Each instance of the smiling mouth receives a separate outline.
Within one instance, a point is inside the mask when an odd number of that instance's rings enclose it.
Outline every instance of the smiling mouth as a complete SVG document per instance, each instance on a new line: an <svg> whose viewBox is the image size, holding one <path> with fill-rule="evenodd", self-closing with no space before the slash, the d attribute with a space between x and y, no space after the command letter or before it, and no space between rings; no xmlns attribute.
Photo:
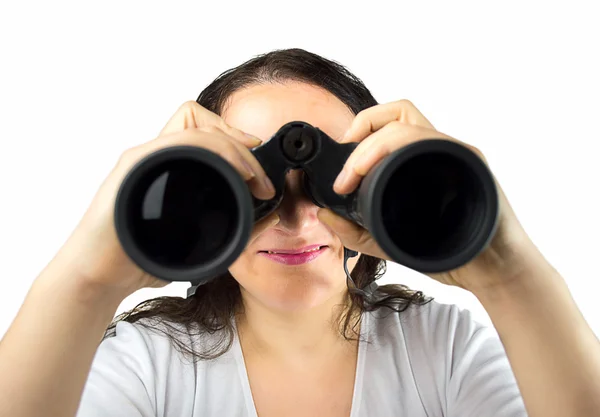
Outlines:
<svg viewBox="0 0 600 417"><path fill-rule="evenodd" d="M310 263L317 259L328 249L328 245L312 245L304 248L300 248L292 250L287 250L279 249L258 251L258 254L276 263L289 266L296 266Z"/></svg>
<svg viewBox="0 0 600 417"><path fill-rule="evenodd" d="M258 252L260 253L264 253L282 255L298 255L306 253L317 252L324 248L329 247L326 245L318 245L320 246L315 246L308 249L292 250L262 250Z"/></svg>

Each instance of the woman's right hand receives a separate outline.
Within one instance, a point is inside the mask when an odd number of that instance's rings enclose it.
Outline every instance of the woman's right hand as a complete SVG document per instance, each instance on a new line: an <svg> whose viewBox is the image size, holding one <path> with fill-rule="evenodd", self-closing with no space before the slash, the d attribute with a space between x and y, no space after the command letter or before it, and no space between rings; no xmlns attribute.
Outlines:
<svg viewBox="0 0 600 417"><path fill-rule="evenodd" d="M261 166L249 150L261 144L260 140L227 125L222 118L202 107L193 100L182 105L165 126L158 137L148 142L125 151L121 156L115 167L102 184L82 219L54 259L71 270L86 285L103 292L109 292L123 298L144 287L164 287L168 282L152 277L143 271L126 255L118 239L114 224L114 210L116 195L123 179L132 167L145 156L163 148L181 145L191 145L205 148L218 154L233 165L247 182L251 191L257 198L268 199L274 196L272 185ZM274 220L274 216L269 216L255 226L255 230L268 227Z"/></svg>

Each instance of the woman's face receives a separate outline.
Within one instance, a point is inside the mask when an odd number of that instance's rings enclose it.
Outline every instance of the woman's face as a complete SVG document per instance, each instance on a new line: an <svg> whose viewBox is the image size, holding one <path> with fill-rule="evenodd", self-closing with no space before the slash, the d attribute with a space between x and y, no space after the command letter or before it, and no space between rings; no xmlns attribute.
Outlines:
<svg viewBox="0 0 600 417"><path fill-rule="evenodd" d="M331 301L340 302L346 289L346 277L343 267L343 246L335 234L317 218L319 208L311 202L302 189L300 169L288 172L283 200L276 212L280 219L278 223L259 233L254 231L245 250L229 269L242 288L243 295L271 309L297 311L318 306ZM340 138L352 122L354 115L340 100L325 90L298 82L290 82L283 84L268 84L252 86L232 94L222 114L223 119L230 125L266 141L282 126L291 121L304 121L320 129L334 139ZM307 262L293 265L281 262L289 261L289 256L270 256L263 251L289 251L313 245L326 246L317 257ZM348 260L348 267L350 271L355 267L358 257Z"/></svg>

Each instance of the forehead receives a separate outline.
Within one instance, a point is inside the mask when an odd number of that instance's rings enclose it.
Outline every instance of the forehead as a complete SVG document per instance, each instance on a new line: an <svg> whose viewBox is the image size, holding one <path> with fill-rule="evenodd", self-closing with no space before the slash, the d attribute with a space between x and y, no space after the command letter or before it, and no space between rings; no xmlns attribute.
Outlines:
<svg viewBox="0 0 600 417"><path fill-rule="evenodd" d="M233 94L226 103L222 116L225 121L231 126L256 136L263 140L267 140L282 126L291 121L303 121L321 129L334 139L340 138L353 121L354 115L348 107L332 94L321 88L298 82L289 82L285 83L271 83L254 85L238 91Z"/></svg>

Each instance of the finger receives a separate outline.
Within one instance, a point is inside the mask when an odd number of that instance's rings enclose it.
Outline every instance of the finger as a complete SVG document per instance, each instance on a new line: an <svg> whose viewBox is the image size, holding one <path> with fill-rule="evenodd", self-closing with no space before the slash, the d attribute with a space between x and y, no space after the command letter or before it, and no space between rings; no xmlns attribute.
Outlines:
<svg viewBox="0 0 600 417"><path fill-rule="evenodd" d="M211 151L220 156L232 165L240 174L245 181L257 181L250 187L256 197L262 199L269 199L275 192L270 190L267 183L268 178L254 157L247 148L215 127L202 129L188 129L184 131L159 137L149 142L126 151L119 160L119 165L128 170L131 166L144 157L158 150L174 146L197 146Z"/></svg>
<svg viewBox="0 0 600 417"><path fill-rule="evenodd" d="M367 230L352 222L336 214L332 211L328 209L320 209L317 213L319 220L331 229L340 239L343 245L348 248L369 255L385 259L389 259Z"/></svg>
<svg viewBox="0 0 600 417"><path fill-rule="evenodd" d="M252 135L242 131L229 125L221 119L221 124L218 126L221 130L241 143L247 148L251 149L258 146L262 144L262 140Z"/></svg>
<svg viewBox="0 0 600 417"><path fill-rule="evenodd" d="M397 121L405 124L423 127L429 129L435 130L434 126L425 117L414 105L413 103L407 100L401 100L393 102L374 106L366 109L358 113L351 125L341 140L341 143L360 141L372 133L380 129L390 122Z"/></svg>
<svg viewBox="0 0 600 417"><path fill-rule="evenodd" d="M249 185L252 192L258 199L269 199L273 197L275 193L274 188L270 180L266 175L262 167L248 149L253 148L262 143L259 139L255 138L227 125L222 119L216 120L208 116L208 120L218 124L211 124L195 129L199 132L205 132L215 138L219 138L219 140L230 142L238 151L243 158L242 163L245 169L244 177L246 181L250 181ZM160 136L155 139L162 147L167 146L173 140L176 144L179 139L177 137L181 132L174 133ZM200 120L200 116L197 116L196 120ZM197 111L196 115L203 114ZM190 105L192 109L195 106Z"/></svg>
<svg viewBox="0 0 600 417"><path fill-rule="evenodd" d="M218 115L201 106L196 101L187 101L180 107L167 123L158 136L166 135L183 131L187 129L212 127L216 127L235 138L247 147L252 148L260 145L263 141L253 136L245 133L226 124L224 120Z"/></svg>
<svg viewBox="0 0 600 417"><path fill-rule="evenodd" d="M233 139L231 141L234 146L235 146L247 165L247 166L255 175L254 177L249 179L249 186L252 192L257 198L265 200L273 198L275 194L275 189L271 181L262 167L254 155L243 144Z"/></svg>
<svg viewBox="0 0 600 417"><path fill-rule="evenodd" d="M210 125L215 126L220 123L219 116L201 106L196 101L187 101L179 107L179 108L169 120L160 133L159 136L166 135L183 131L187 129L204 127Z"/></svg>
<svg viewBox="0 0 600 417"><path fill-rule="evenodd" d="M334 191L340 194L347 194L353 191L358 185L363 178L377 163L393 152L412 143L426 139L446 139L458 142L458 141L440 132L435 131L417 126L404 124L399 122L391 122L361 142L350 156L346 162L334 185Z"/></svg>
<svg viewBox="0 0 600 417"><path fill-rule="evenodd" d="M372 146L377 139L378 135L373 134L368 137L359 143L359 145L355 148L346 161L341 171L338 175L333 186L334 191L340 194L345 194L351 192L347 179L351 176L357 176L355 175L351 175L351 171L356 161L365 150Z"/></svg>

